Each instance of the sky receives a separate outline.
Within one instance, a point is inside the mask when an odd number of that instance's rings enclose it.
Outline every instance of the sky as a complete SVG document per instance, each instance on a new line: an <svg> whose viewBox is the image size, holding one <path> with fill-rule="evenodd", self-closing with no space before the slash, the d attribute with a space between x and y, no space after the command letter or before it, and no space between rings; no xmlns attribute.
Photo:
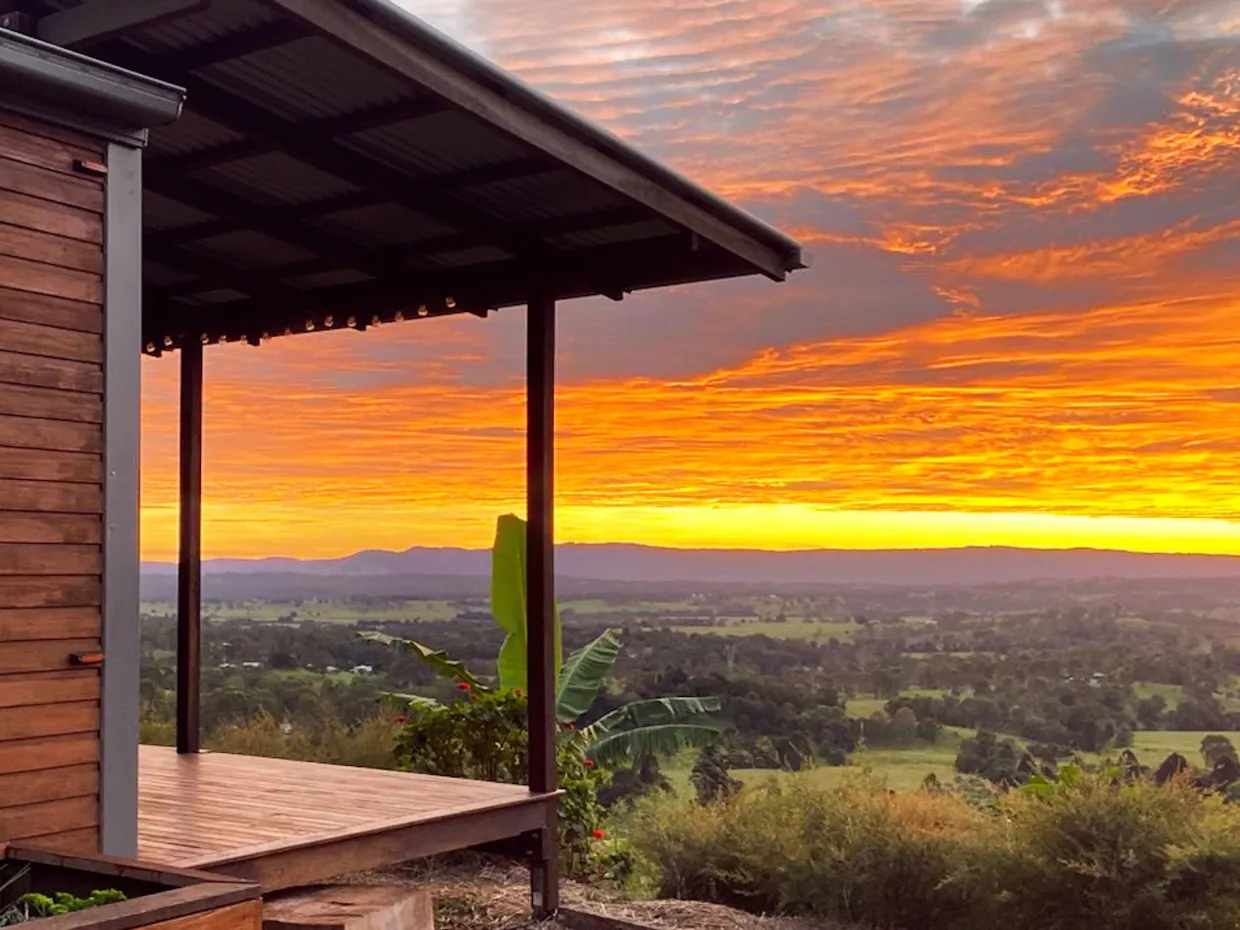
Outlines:
<svg viewBox="0 0 1240 930"><path fill-rule="evenodd" d="M562 304L558 363L557 536L563 542L623 541L685 547L886 548L991 545L1240 553L1240 0L403 0L415 14L655 157L800 239L813 264L780 285L758 278ZM338 556L364 548L489 544L496 514L523 510L523 312L516 308L490 316L420 320L376 330L213 347L206 354L204 549L209 556ZM143 549L149 559L176 554L176 357L144 360Z"/></svg>

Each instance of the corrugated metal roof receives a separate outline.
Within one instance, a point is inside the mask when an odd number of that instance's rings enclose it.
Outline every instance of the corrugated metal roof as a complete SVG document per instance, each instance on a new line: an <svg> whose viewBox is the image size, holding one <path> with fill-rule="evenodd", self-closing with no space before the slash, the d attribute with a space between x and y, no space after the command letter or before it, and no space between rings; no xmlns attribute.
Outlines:
<svg viewBox="0 0 1240 930"><path fill-rule="evenodd" d="M315 258L314 254L257 232L249 230L243 230L194 241L187 250L201 254L216 255L224 258L233 266L240 268L269 268L305 262Z"/></svg>
<svg viewBox="0 0 1240 930"><path fill-rule="evenodd" d="M456 234L455 229L397 204L382 203L332 213L314 219L311 225L343 236L356 243L377 246L389 246L419 243Z"/></svg>
<svg viewBox="0 0 1240 930"><path fill-rule="evenodd" d="M464 200L497 215L513 221L528 221L578 215L624 206L626 200L601 184L566 170L503 181L469 188L458 195Z"/></svg>
<svg viewBox="0 0 1240 930"><path fill-rule="evenodd" d="M227 162L194 173L193 177L211 182L223 189L232 191L260 204L291 205L310 203L360 190L357 186L308 165L283 153L276 152L254 157Z"/></svg>
<svg viewBox="0 0 1240 930"><path fill-rule="evenodd" d="M483 125L468 115L449 111L353 134L340 140L342 145L392 167L415 174L445 174L468 169L505 163L531 154L528 148Z"/></svg>
<svg viewBox="0 0 1240 930"><path fill-rule="evenodd" d="M409 99L419 94L416 87L379 69L322 38L311 37L250 54L204 69L202 75L219 86L245 95L247 100L295 122L344 115L365 107Z"/></svg>
<svg viewBox="0 0 1240 930"><path fill-rule="evenodd" d="M569 233L550 237L550 241L556 246L566 249L577 249L597 247L673 235L677 232L677 228L660 220L646 222L602 227L580 232Z"/></svg>
<svg viewBox="0 0 1240 930"><path fill-rule="evenodd" d="M259 300L263 275L322 297L322 306L356 293L367 306L391 306L449 285L465 310L518 303L535 273L562 295L599 293L765 271L776 276L800 263L796 244L585 123L381 0L216 0L204 11L131 31L99 48L101 58L187 87L186 114L179 123L152 131L148 152L146 226L155 237L150 251L165 261L148 272L146 307L156 329L147 336L159 345L170 331L206 324L185 322L184 308L206 302L235 307L209 311L212 330L224 330L227 312L253 330L255 316L307 312L284 301ZM326 29L315 17L353 16L359 8L369 17L340 30ZM372 49L364 47L369 32L386 29Z"/></svg>
<svg viewBox="0 0 1240 930"><path fill-rule="evenodd" d="M197 226L213 219L212 215L182 204L172 199L148 191L143 196L143 221L146 228L164 232Z"/></svg>
<svg viewBox="0 0 1240 930"><path fill-rule="evenodd" d="M148 145L148 156L175 156L193 153L222 144L237 141L243 138L239 133L205 118L191 110L185 110L176 122L151 135Z"/></svg>

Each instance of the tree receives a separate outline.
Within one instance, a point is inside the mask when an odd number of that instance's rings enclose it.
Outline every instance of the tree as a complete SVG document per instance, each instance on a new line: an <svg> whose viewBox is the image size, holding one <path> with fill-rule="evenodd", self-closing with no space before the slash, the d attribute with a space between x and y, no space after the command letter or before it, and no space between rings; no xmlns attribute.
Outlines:
<svg viewBox="0 0 1240 930"><path fill-rule="evenodd" d="M1207 767L1213 768L1225 759L1234 762L1240 762L1235 747L1227 737L1219 734L1212 734L1204 737L1201 742L1200 750Z"/></svg>
<svg viewBox="0 0 1240 930"><path fill-rule="evenodd" d="M635 701L610 711L581 730L588 754L595 763L611 764L653 753L670 754L685 746L701 746L718 738L718 726L688 721L721 710L719 697L661 697ZM506 634L496 661L499 691L522 691L526 686L528 645L525 606L526 522L511 514L499 517L492 552L491 605L493 618ZM622 648L618 630L608 629L568 658L556 671L556 717L562 725L572 724L585 715L595 701ZM435 673L480 691L490 690L462 662L411 639L368 630L358 634L363 639L402 648L429 665ZM553 611L553 632L557 661L562 647L559 609ZM424 706L434 699L409 694L390 694L390 698Z"/></svg>
<svg viewBox="0 0 1240 930"><path fill-rule="evenodd" d="M694 786L699 803L706 805L714 804L733 796L743 787L741 782L731 776L717 747L713 744L703 747L691 771L690 782Z"/></svg>

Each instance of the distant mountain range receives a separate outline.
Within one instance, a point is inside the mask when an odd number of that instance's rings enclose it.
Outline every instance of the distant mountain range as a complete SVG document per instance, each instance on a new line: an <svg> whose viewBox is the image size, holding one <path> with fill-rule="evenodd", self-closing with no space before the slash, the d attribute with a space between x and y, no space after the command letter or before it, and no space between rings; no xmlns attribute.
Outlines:
<svg viewBox="0 0 1240 930"><path fill-rule="evenodd" d="M1094 579L1173 579L1240 578L1240 557L1181 554L1151 554L1095 549L1044 550L1003 547L975 547L950 549L781 551L724 549L675 549L626 544L570 544L557 547L557 575L575 579L622 582L711 582L947 586L1042 581L1086 581ZM283 558L206 560L203 567L205 574L307 576L323 580L359 576L401 576L480 577L489 574L490 550L414 547L402 552L365 550L343 558L323 560ZM175 563L145 563L143 573L154 579L176 573Z"/></svg>

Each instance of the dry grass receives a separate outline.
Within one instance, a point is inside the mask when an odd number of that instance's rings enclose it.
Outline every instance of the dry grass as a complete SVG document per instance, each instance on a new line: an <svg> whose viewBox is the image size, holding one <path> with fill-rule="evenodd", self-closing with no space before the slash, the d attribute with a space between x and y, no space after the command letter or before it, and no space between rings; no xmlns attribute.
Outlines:
<svg viewBox="0 0 1240 930"><path fill-rule="evenodd" d="M538 925L530 919L528 873L521 867L473 857L459 857L423 861L396 868L353 876L350 880L370 884L407 884L431 891L436 907L436 927L440 930L518 930L540 926L549 929L565 926L555 921ZM840 924L755 915L714 904L690 901L629 901L614 893L568 881L561 883L562 906L646 926L659 930L848 930Z"/></svg>

